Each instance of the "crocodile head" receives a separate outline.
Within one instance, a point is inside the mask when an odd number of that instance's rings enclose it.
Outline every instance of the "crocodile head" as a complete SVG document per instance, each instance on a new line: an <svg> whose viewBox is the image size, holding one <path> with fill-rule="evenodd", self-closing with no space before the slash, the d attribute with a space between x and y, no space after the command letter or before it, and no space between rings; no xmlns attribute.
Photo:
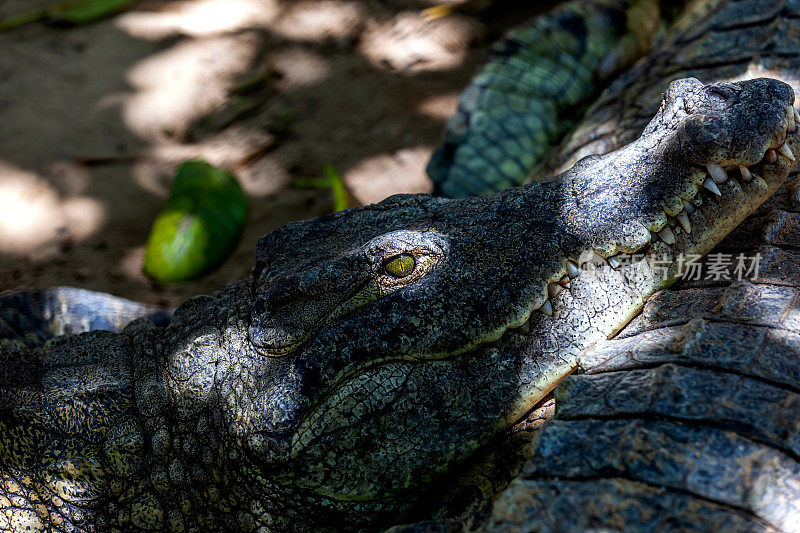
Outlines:
<svg viewBox="0 0 800 533"><path fill-rule="evenodd" d="M326 217L288 224L260 240L250 287L248 330L250 377L228 425L265 478L343 503L358 504L413 498L417 486L442 474L529 410L575 367L580 347L613 334L635 314L649 294L671 282L640 264L617 266L613 255L623 251L665 255L672 262L679 253L704 253L770 195L789 174L798 145L790 87L769 79L708 85L691 79L675 81L664 96L661 108L638 141L610 154L588 157L563 174L491 196L459 200L436 199L425 195L394 196L376 205L346 210ZM588 253L611 260L592 271L575 268Z"/></svg>

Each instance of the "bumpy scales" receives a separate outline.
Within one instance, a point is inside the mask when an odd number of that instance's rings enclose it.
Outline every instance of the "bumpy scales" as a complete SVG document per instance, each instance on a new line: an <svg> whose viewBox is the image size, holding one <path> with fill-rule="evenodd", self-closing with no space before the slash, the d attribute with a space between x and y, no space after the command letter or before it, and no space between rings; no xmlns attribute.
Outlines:
<svg viewBox="0 0 800 533"><path fill-rule="evenodd" d="M800 151L800 135L794 126L793 93L788 85L772 79L705 85L692 78L672 82L657 113L638 140L612 153L586 158L564 173L491 196L451 201L418 195L392 197L378 204L284 226L259 241L253 275L213 295L194 298L181 305L164 329L143 317L119 333L96 331L50 339L41 348L12 333L0 345L3 360L0 393L0 469L4 528L76 531L137 530L317 530L388 525L411 513L427 489L527 412L577 366L581 349L621 330L651 294L673 282L679 254L704 254L782 184ZM664 277L643 261L620 265L616 255L623 251L666 260L672 269ZM719 169L748 168L751 180L730 179L712 190ZM683 212L692 230L675 230ZM696 206L687 216L684 202Z"/></svg>

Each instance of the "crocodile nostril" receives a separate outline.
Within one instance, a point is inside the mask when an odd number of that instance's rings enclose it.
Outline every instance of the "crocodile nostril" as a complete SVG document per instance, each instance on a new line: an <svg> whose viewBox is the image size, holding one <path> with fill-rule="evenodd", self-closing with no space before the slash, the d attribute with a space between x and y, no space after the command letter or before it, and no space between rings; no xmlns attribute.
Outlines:
<svg viewBox="0 0 800 533"><path fill-rule="evenodd" d="M792 87L785 83L776 80L768 79L767 93L772 97L788 103L789 105L793 105L795 97Z"/></svg>
<svg viewBox="0 0 800 533"><path fill-rule="evenodd" d="M721 100L726 101L733 96L733 90L729 87L717 85L710 85L705 88L707 94L715 96L721 99Z"/></svg>

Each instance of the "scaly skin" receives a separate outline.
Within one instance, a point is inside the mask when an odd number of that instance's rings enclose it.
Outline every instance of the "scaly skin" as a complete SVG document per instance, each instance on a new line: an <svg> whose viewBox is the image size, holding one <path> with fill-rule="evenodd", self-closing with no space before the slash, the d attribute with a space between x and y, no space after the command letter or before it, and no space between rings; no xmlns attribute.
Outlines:
<svg viewBox="0 0 800 533"><path fill-rule="evenodd" d="M587 374L569 377L556 392L556 420L535 439L532 456L519 477L496 499L488 531L609 529L631 531L800 531L797 487L800 480L797 439L800 332L798 321L800 255L796 249L800 238L800 182L796 178L715 249L721 253L760 258L759 274L743 283L728 280L682 281L677 290L658 293L645 305L644 312L620 334L621 338L594 346L579 357ZM675 75L692 75L707 81L731 81L758 75L776 76L799 87L800 53L797 40L800 13L793 1L698 1L668 36L665 47L615 82L549 162L555 169L592 153L612 150L639 134L656 103L657 95Z"/></svg>
<svg viewBox="0 0 800 533"><path fill-rule="evenodd" d="M675 77L695 77L707 83L718 81L734 81L763 76L779 78L796 88L800 89L800 63L797 40L800 23L800 10L794 2L783 0L695 0L677 20L661 46L642 61L616 79L588 110L585 117L547 159L544 168L547 173L556 173L568 168L584 156L612 151L637 138L657 108L660 95Z"/></svg>
<svg viewBox="0 0 800 533"><path fill-rule="evenodd" d="M379 204L284 226L259 241L253 275L211 297L197 297L181 305L164 331L147 320L136 321L120 334L96 331L53 339L41 349L31 349L13 337L2 342L0 457L2 461L4 527L21 530L26 525L57 530L288 530L320 530L388 525L409 515L426 488L529 410L575 367L580 349L623 328L651 293L673 281L639 264L574 273L570 262L595 252L606 258L624 250L672 260L680 253L705 253L780 186L793 163L769 150L784 145L800 151L791 105L795 97L787 85L771 79L709 86L690 79L672 83L658 112L639 140L612 153L583 160L563 174L488 197L459 200L436 199L423 195L393 197ZM708 197L690 217L693 230L670 237L662 228L686 200L697 197L708 162L725 167L749 166L756 177L735 187L730 179L723 198Z"/></svg>
<svg viewBox="0 0 800 533"><path fill-rule="evenodd" d="M705 279L680 281L672 290L659 292L648 301L642 313L613 340L597 344L580 355L586 373L567 377L556 390L556 416L534 440L533 451L521 474L496 500L487 531L614 529L628 531L799 531L800 500L796 489L800 476L798 429L800 366L800 253L796 250L800 232L800 182L796 177L715 249L720 253L760 258L759 270L742 281Z"/></svg>
<svg viewBox="0 0 800 533"><path fill-rule="evenodd" d="M602 84L649 50L661 22L659 0L582 0L564 3L552 11L514 29L494 45L485 65L461 96L456 114L448 121L443 145L435 152L427 168L437 195L456 198L492 193L527 182L532 171L580 116L580 112L598 92Z"/></svg>
<svg viewBox="0 0 800 533"><path fill-rule="evenodd" d="M800 474L798 437L800 329L797 322L800 255L785 247L762 251L762 272L754 281L737 282L727 287L702 287L662 293L650 302L644 316L618 339L597 345L582 356L588 373L568 377L556 391L557 416L537 434L533 453L521 474L496 501L487 531L582 531L593 529L635 531L799 531L800 502L796 488ZM795 204L787 225L773 220L757 234L775 243L769 236L778 223L797 235L799 204ZM792 286L763 284L776 274ZM781 275L787 266L794 275Z"/></svg>

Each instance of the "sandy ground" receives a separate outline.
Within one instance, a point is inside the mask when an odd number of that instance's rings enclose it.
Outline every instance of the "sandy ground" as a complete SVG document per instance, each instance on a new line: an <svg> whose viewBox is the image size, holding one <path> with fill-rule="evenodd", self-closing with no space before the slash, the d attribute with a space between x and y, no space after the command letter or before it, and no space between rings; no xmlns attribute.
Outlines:
<svg viewBox="0 0 800 533"><path fill-rule="evenodd" d="M137 2L131 9L105 21L78 28L57 28L37 23L0 34L0 290L23 286L70 285L108 292L146 302L172 306L191 295L210 292L249 273L255 244L260 236L289 221L326 214L333 208L327 191L295 187L297 178L320 176L326 163L339 171L358 202L369 203L398 192L427 192L431 186L423 170L461 91L483 59L486 46L504 30L553 2L526 8L497 6L480 13L464 12L427 22L420 12L434 2L367 1L190 0ZM252 203L248 223L238 250L218 271L192 284L167 287L154 284L141 273L143 245L179 163L198 157L233 171L240 179ZM12 0L0 3L0 18L52 1Z"/></svg>

